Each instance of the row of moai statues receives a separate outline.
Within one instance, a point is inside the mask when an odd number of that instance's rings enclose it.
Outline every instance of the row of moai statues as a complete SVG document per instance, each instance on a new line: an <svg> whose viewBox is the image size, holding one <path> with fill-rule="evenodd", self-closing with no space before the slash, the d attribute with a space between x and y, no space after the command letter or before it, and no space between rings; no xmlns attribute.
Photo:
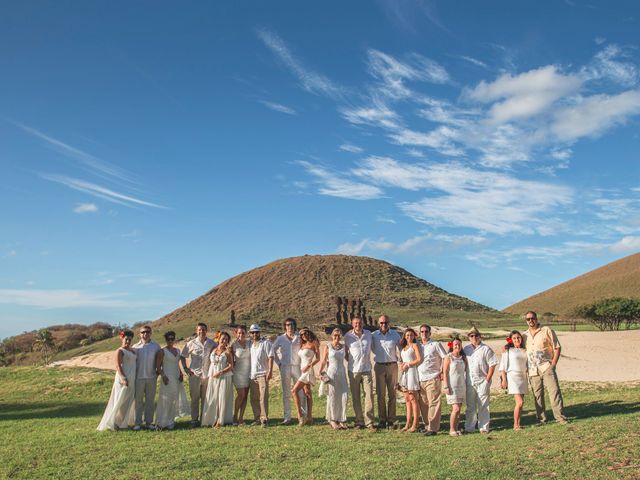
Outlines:
<svg viewBox="0 0 640 480"><path fill-rule="evenodd" d="M345 297L336 296L334 300L337 308L335 316L336 320L339 325L345 324L349 324L354 317L358 317L363 319L364 324L372 326L374 325L373 320L371 315L367 316L367 311L366 307L361 299L349 299Z"/></svg>

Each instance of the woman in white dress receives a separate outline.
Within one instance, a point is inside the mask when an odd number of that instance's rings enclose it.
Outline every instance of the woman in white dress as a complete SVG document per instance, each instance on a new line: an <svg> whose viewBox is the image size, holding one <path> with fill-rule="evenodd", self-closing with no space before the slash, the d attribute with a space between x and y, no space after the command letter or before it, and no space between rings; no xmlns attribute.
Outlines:
<svg viewBox="0 0 640 480"><path fill-rule="evenodd" d="M314 370L314 366L320 361L319 346L319 342L315 334L309 329L304 328L300 330L300 348L298 354L301 361L301 375L291 390L291 394L294 399L298 415L299 426L313 424L312 407L313 403L312 394L312 387L316 382ZM298 394L299 390L303 390L307 405L307 413L306 418L303 416L301 404Z"/></svg>
<svg viewBox="0 0 640 480"><path fill-rule="evenodd" d="M126 429L134 420L134 407L135 391L136 369L136 353L131 347L132 340L134 333L130 330L124 330L119 333L121 340L121 346L116 352L116 373L109 401L97 430L101 431L110 430Z"/></svg>
<svg viewBox="0 0 640 480"><path fill-rule="evenodd" d="M156 426L161 429L167 429L172 430L175 426L175 421L178 417L189 415L190 411L187 407L187 403L186 394L183 382L183 375L180 369L179 364L181 357L181 351L173 346L176 336L174 331L167 331L164 336L166 341L166 346L156 353L156 372L161 378L158 401L156 409Z"/></svg>
<svg viewBox="0 0 640 480"><path fill-rule="evenodd" d="M514 395L515 402L514 415L514 430L521 430L520 420L524 401L524 396L527 392L528 387L527 366L528 365L526 351L523 347L523 339L520 331L514 330L507 339L507 344L501 358L499 369L501 376L501 384L502 388L507 389L508 393Z"/></svg>
<svg viewBox="0 0 640 480"><path fill-rule="evenodd" d="M461 432L457 429L461 411L461 407L466 399L466 391L467 361L464 354L461 339L457 337L448 343L449 348L449 352L445 358L443 364L443 370L444 376L443 389L446 394L447 403L452 406L450 421L450 430L449 434L452 436L460 436Z"/></svg>
<svg viewBox="0 0 640 480"><path fill-rule="evenodd" d="M340 329L336 328L332 331L331 338L331 342L326 345L322 354L322 358L320 366L321 378L328 388L327 396L326 415L326 419L333 429L347 429L346 423L347 419L346 414L346 407L349 389L345 364L345 360L348 360L348 354L343 343L341 343L342 334Z"/></svg>
<svg viewBox="0 0 640 480"><path fill-rule="evenodd" d="M233 420L233 425L244 425L244 413L246 408L249 390L251 362L250 354L251 342L247 338L247 331L246 326L242 325L236 328L236 340L231 346L234 358L233 381L237 393L234 407Z"/></svg>
<svg viewBox="0 0 640 480"><path fill-rule="evenodd" d="M401 351L401 362L400 366L401 372L400 388L403 393L405 399L406 413L406 424L402 431L414 433L418 431L419 412L419 397L420 385L417 367L422 361L422 355L420 347L416 342L417 335L413 329L407 327L399 344Z"/></svg>
<svg viewBox="0 0 640 480"><path fill-rule="evenodd" d="M224 331L220 333L218 346L210 353L210 363L206 396L206 400L202 414L201 425L206 426L214 426L216 427L233 424L233 373L234 361L233 354L229 346L230 340L230 335Z"/></svg>

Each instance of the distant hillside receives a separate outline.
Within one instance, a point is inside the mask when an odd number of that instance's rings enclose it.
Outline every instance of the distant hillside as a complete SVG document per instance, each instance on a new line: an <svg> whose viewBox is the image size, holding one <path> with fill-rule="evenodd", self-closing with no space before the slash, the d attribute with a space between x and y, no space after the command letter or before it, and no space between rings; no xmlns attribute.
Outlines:
<svg viewBox="0 0 640 480"><path fill-rule="evenodd" d="M239 322L247 323L264 320L280 323L287 315L297 318L301 324L310 325L335 322L335 296L362 299L370 314L377 315L383 312L393 312L399 317L403 311L422 314L425 321L431 315L441 318L467 318L469 313L481 317L501 315L497 311L463 297L452 294L387 262L367 257L338 255L307 255L278 260L228 279L201 296L158 320L157 325L173 325L188 321L191 326L197 321L227 320L234 309Z"/></svg>
<svg viewBox="0 0 640 480"><path fill-rule="evenodd" d="M598 299L617 296L628 297L640 297L640 252L613 262L591 271L505 308L504 312L520 314L532 309L540 314L550 312L562 316L568 316L576 306L592 302Z"/></svg>

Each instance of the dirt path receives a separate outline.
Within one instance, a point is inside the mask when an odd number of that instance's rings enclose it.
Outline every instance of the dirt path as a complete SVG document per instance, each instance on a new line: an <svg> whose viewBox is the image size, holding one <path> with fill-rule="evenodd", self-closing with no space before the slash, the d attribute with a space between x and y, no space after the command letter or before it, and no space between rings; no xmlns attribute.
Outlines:
<svg viewBox="0 0 640 480"><path fill-rule="evenodd" d="M560 379L566 381L611 381L616 382L640 380L640 330L615 332L558 332L558 336L562 346L562 356L557 368L557 372ZM115 369L113 352L100 353L76 357L69 360L55 362L52 366L91 367L102 369ZM500 355L504 340L490 340L486 342ZM446 333L449 329L438 329L439 334Z"/></svg>

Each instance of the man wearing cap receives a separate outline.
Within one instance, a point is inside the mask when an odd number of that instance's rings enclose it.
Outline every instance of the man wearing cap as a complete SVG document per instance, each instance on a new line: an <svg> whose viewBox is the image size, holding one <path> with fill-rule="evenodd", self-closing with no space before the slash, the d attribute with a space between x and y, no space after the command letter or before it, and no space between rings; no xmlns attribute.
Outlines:
<svg viewBox="0 0 640 480"><path fill-rule="evenodd" d="M149 325L145 325L140 328L140 341L131 347L136 351L135 409L135 423L134 430L139 431L141 427L144 412L145 425L147 429L154 429L153 420L155 409L155 397L157 385L157 374L155 364L156 355L160 348L159 344L155 342L151 339L152 330Z"/></svg>
<svg viewBox="0 0 640 480"><path fill-rule="evenodd" d="M493 350L487 345L482 342L482 336L474 325L467 334L471 343L464 347L463 351L467 359L468 369L466 400L465 431L470 433L476 430L476 425L478 426L480 433L488 433L490 422L490 389L492 377L497 364L497 359Z"/></svg>
<svg viewBox="0 0 640 480"><path fill-rule="evenodd" d="M371 431L375 431L374 422L373 395L373 386L371 370L371 360L372 334L368 331L363 329L363 320L355 316L352 320L352 330L346 333L344 337L345 344L348 355L348 374L353 405L355 416L355 424L356 428L364 428L365 426ZM364 389L365 409L363 413L361 398L361 389Z"/></svg>
<svg viewBox="0 0 640 480"><path fill-rule="evenodd" d="M390 329L390 318L386 315L382 315L378 321L379 329L372 333L372 349L375 364L374 368L379 420L378 428L393 427L396 423L396 385L398 381L398 345L401 339L399 334L394 330Z"/></svg>
<svg viewBox="0 0 640 480"><path fill-rule="evenodd" d="M252 324L249 330L252 340L250 352L251 367L250 368L250 399L254 417L253 425L260 425L265 428L268 424L268 408L269 382L272 376L274 357L273 347L270 341L260 336L261 330L258 324Z"/></svg>
<svg viewBox="0 0 640 480"><path fill-rule="evenodd" d="M422 363L418 367L418 371L420 386L419 402L421 414L425 427L425 435L429 436L436 435L440 428L441 414L442 375L443 361L447 354L442 344L431 339L431 326L424 324L420 326L420 347L422 351L423 359Z"/></svg>
<svg viewBox="0 0 640 480"><path fill-rule="evenodd" d="M556 367L561 351L561 346L554 331L550 328L539 324L536 312L528 311L525 316L528 326L528 330L524 332L525 347L527 353L529 381L532 389L538 422L542 424L547 422L545 410L544 388L546 387L552 405L552 409L555 420L559 423L568 423L563 411L563 400L556 372Z"/></svg>
<svg viewBox="0 0 640 480"><path fill-rule="evenodd" d="M291 385L296 383L301 374L300 367L300 358L298 354L300 347L300 338L296 330L296 320L292 318L287 318L284 322L285 333L277 337L273 344L274 355L274 359L279 368L282 388L283 411L284 415L282 424L291 424ZM303 413L306 417L306 400L302 388L298 394Z"/></svg>
<svg viewBox="0 0 640 480"><path fill-rule="evenodd" d="M200 421L202 410L206 402L206 395L208 380L208 372L210 364L210 354L217 347L217 343L207 337L208 328L205 323L198 323L196 329L196 337L188 341L184 346L181 353L181 361L183 369L189 376L189 385L191 400L191 427L197 427ZM186 366L186 358L190 359L189 367Z"/></svg>

